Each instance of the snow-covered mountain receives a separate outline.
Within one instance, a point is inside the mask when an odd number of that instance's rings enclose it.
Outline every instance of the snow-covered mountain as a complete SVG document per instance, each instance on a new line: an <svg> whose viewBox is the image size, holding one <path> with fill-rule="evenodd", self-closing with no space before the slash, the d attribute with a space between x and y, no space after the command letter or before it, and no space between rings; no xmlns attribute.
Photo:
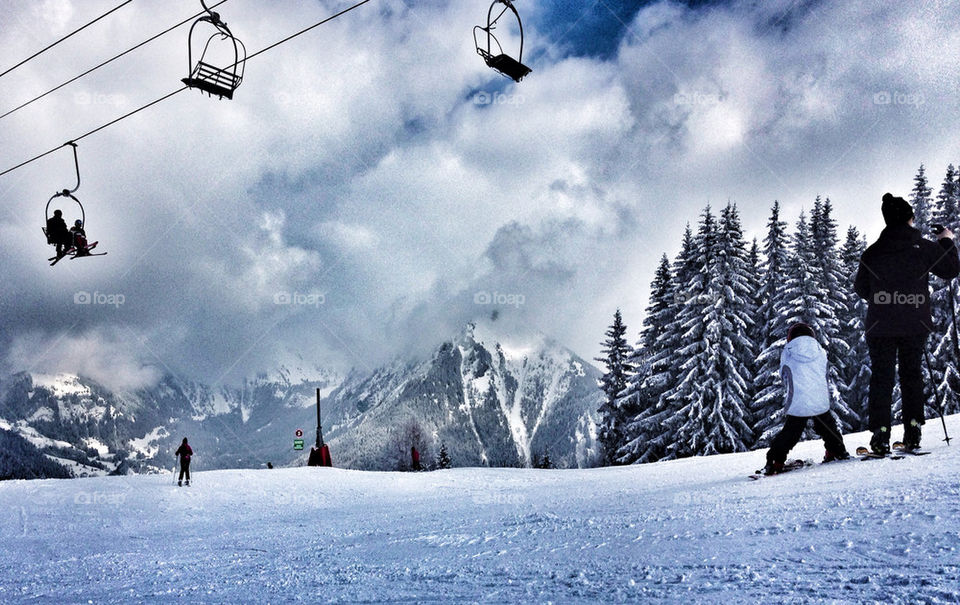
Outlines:
<svg viewBox="0 0 960 605"><path fill-rule="evenodd" d="M7 431L7 439L21 451L42 453L46 459L61 463L77 476L111 473L150 472L174 466L173 452L182 437L187 435L201 456L198 463L208 467L257 467L269 460L270 447L279 450L279 436L271 433L270 426L297 422L296 418L313 402L316 387L329 392L343 380L338 375L316 368L309 378L301 371L282 367L272 374L256 376L239 387L212 387L166 375L153 387L132 392L113 392L89 379L69 374L53 375L20 373L0 381L0 431Z"/></svg>
<svg viewBox="0 0 960 605"><path fill-rule="evenodd" d="M91 380L73 375L18 374L0 381L0 430L7 450L17 449L21 465L38 467L51 461L61 463L76 476L153 471L174 466L172 453L185 435L198 453L194 463L197 468L261 467L269 461L277 465L302 465L306 453L292 450L295 430L303 430L307 448L313 440L315 391L322 390L325 438L331 445L336 466L368 469L395 468L408 460L410 445L417 444L428 462L444 442L455 465L526 466L546 454L556 466L591 466L596 455L595 425L600 396L596 386L597 370L560 345L539 334L497 333L490 325L469 325L459 336L439 345L427 359L403 358L365 375L354 371L347 378L295 359L268 374L257 375L239 387L213 387L167 375L154 387L131 392L113 392Z"/></svg>
<svg viewBox="0 0 960 605"><path fill-rule="evenodd" d="M596 412L602 399L597 386L598 371L567 349L539 333L520 334L497 330L495 323L470 324L459 336L438 346L429 358L421 361L399 360L366 376L351 376L323 403L327 436L335 455L346 467L392 469L406 464L411 443L428 450L421 453L431 458L443 442L456 466L529 466L546 454L557 467L591 467L596 456Z"/></svg>

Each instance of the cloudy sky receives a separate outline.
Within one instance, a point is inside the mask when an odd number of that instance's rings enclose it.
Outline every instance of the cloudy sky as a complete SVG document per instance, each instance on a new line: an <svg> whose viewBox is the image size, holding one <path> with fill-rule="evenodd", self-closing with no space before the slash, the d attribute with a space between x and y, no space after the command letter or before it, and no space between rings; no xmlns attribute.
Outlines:
<svg viewBox="0 0 960 605"><path fill-rule="evenodd" d="M50 250L40 234L44 205L54 191L73 185L72 156L65 149L0 178L0 356L4 371L65 371L87 374L117 388L143 387L165 371L214 383L234 382L298 356L324 367L368 369L397 354L419 351L453 334L466 322L498 310L501 322L543 331L590 358L616 307L621 307L633 335L639 329L650 279L661 253L675 254L682 229L707 204L738 203L749 235L760 235L772 201L779 198L790 221L819 194L833 199L841 225L855 224L873 239L880 230L879 198L887 190L906 195L918 165L926 163L937 188L948 163L960 161L954 129L960 110L958 2L830 2L791 0L703 2L617 2L613 0L516 0L527 31L524 61L535 71L518 86L489 70L473 50L471 28L485 18L488 3L462 0L374 0L350 14L253 59L234 101L218 101L189 90L82 141L79 150L88 233L109 256L46 265ZM0 121L0 171L177 89L187 70L185 27ZM198 1L138 0L0 80L0 113L197 12ZM117 5L116 0L2 0L0 54L10 64ZM349 5L334 0L230 0L218 10L252 53Z"/></svg>

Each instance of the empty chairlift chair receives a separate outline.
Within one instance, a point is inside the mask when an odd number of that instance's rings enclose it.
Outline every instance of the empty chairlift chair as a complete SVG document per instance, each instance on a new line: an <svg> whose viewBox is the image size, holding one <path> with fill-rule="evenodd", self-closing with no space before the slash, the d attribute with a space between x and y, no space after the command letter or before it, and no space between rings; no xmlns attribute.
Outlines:
<svg viewBox="0 0 960 605"><path fill-rule="evenodd" d="M523 42L523 26L518 12L514 6L512 0L494 0L488 12L487 26L478 25L474 29L474 35L477 52L485 61L488 66L517 82L519 82L533 70L522 64ZM498 22L508 11L512 11L517 20L520 36L520 46L518 55L516 59L504 53L500 42L493 33ZM494 13L499 3L505 5L494 18ZM483 43L483 33L478 39L478 32L485 32L486 44Z"/></svg>
<svg viewBox="0 0 960 605"><path fill-rule="evenodd" d="M188 54L189 76L181 80L186 85L220 98L232 99L234 91L238 88L242 80L246 57L246 50L242 42L235 37L217 13L210 10L202 0L201 4L208 14L197 19L191 26L188 43ZM203 42L203 48L196 63L193 60L195 43L199 46L199 42Z"/></svg>

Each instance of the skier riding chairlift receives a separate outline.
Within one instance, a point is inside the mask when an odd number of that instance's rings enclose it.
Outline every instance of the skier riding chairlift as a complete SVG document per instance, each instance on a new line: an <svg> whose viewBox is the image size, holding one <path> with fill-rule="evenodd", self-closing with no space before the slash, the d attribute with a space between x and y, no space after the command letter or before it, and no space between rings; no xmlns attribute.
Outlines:
<svg viewBox="0 0 960 605"><path fill-rule="evenodd" d="M101 256L107 253L94 254L89 251L96 247L98 242L87 243L84 228L86 224L85 210L81 202L74 194L79 188L81 181L79 171L77 152L77 144L71 140L63 146L72 146L74 156L77 182L74 188L61 190L50 197L45 208L45 226L42 230L46 237L47 243L56 247L56 255L48 259L52 266L68 255L74 258L85 256ZM68 198L74 202L79 209L80 217L74 223L74 227L68 231L60 209L55 209L51 217L50 208L54 200L61 197ZM77 245L78 241L82 241L82 246ZM76 237L79 232L80 238Z"/></svg>

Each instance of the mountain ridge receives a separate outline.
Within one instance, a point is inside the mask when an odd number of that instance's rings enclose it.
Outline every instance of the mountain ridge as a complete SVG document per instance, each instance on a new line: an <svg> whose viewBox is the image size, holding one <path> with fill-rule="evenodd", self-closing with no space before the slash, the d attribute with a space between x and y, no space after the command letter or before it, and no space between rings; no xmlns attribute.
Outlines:
<svg viewBox="0 0 960 605"><path fill-rule="evenodd" d="M417 445L429 463L444 442L456 466L531 466L539 456L548 455L558 466L592 466L596 459L596 410L601 399L595 383L600 373L563 346L541 334L497 331L499 327L473 323L423 357L401 356L370 372L352 371L345 376L316 367L282 365L272 372L258 374L237 387L212 386L164 374L154 387L114 393L94 380L71 374L19 373L0 380L0 428L14 433L79 476L110 473L157 472L175 465L172 453L182 436L188 436L204 468L251 468L271 462L282 467L304 464L305 452L292 450L294 431L302 429L309 447L315 427L315 389L321 389L324 435L333 450L335 464L351 468L388 470L407 466L410 445Z"/></svg>

